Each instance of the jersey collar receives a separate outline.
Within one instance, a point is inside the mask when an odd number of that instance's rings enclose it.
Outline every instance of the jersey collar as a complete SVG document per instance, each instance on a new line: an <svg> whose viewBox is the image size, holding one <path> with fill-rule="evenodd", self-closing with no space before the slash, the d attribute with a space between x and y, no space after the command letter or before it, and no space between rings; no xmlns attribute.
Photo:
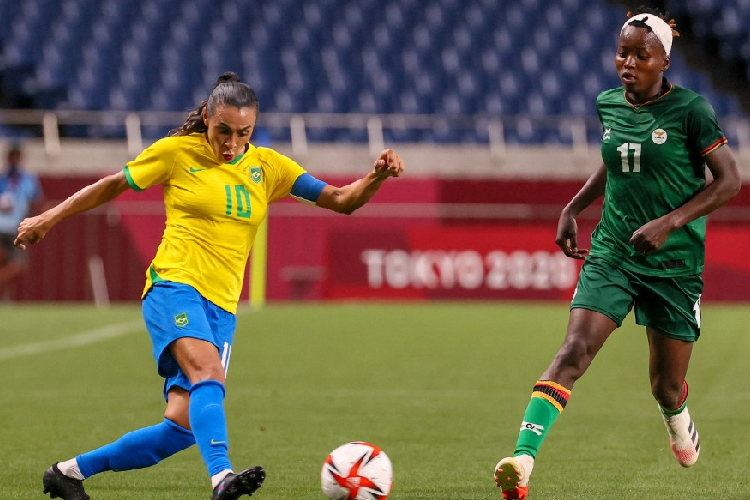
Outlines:
<svg viewBox="0 0 750 500"><path fill-rule="evenodd" d="M660 100L667 95L673 90L673 84L664 77L662 85L662 90L655 96L649 100L640 104L636 104L630 101L627 96L627 92L623 90L623 96L626 102L632 107L637 110L649 104L656 102Z"/></svg>

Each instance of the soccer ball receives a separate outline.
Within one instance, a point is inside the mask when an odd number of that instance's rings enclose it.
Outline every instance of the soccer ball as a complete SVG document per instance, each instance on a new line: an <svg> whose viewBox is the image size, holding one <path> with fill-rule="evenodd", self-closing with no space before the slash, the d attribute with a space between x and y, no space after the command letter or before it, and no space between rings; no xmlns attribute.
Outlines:
<svg viewBox="0 0 750 500"><path fill-rule="evenodd" d="M351 442L338 447L329 454L324 463L321 472L321 483L323 492L329 500L385 500L391 491L393 479L393 469L389 458L382 450L373 444L362 442Z"/></svg>

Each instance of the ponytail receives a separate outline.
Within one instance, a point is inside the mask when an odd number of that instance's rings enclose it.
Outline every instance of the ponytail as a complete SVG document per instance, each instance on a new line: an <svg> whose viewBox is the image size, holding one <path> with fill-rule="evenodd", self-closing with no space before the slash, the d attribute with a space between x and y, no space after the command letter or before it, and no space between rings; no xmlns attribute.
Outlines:
<svg viewBox="0 0 750 500"><path fill-rule="evenodd" d="M239 108L252 107L258 114L259 110L258 99L253 89L241 81L240 77L235 72L224 72L218 79L209 97L200 103L197 109L190 112L184 124L180 127L170 131L168 136L184 136L194 133L206 133L207 127L203 119L203 110L207 109L207 116L212 116L216 106L222 104Z"/></svg>
<svg viewBox="0 0 750 500"><path fill-rule="evenodd" d="M203 119L203 111L207 104L207 99L201 102L198 108L189 113L185 122L181 127L170 130L169 136L184 136L189 135L192 133L206 133L207 127Z"/></svg>

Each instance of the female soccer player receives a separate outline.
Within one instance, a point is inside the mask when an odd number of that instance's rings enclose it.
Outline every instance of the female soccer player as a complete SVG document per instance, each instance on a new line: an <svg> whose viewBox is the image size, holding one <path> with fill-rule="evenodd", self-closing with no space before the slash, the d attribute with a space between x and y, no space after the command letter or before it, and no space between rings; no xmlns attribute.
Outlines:
<svg viewBox="0 0 750 500"><path fill-rule="evenodd" d="M555 357L534 388L521 425L514 456L502 459L495 468L495 481L506 499L525 499L536 454L555 419L565 407L574 384L584 373L603 344L633 307L637 324L645 325L650 352L649 369L652 391L666 425L672 450L679 464L687 468L696 462L700 449L699 437L687 408L688 387L685 379L693 346L700 333L700 302L705 249L705 216L738 194L741 179L732 153L710 105L698 94L670 83L663 74L669 68L674 22L666 22L659 12L644 8L622 25L614 63L623 86L600 93L596 102L603 128L602 163L562 212L555 241L567 256L585 260L572 301L566 337ZM602 218L592 234L591 250L578 249L576 216L600 196L604 197ZM713 176L713 182L706 184L705 163Z"/></svg>
<svg viewBox="0 0 750 500"><path fill-rule="evenodd" d="M334 187L312 177L295 162L273 150L253 146L249 141L259 112L258 101L253 90L233 73L222 74L207 100L191 113L183 126L145 150L122 170L82 189L59 205L21 223L14 243L22 249L41 240L50 229L61 220L110 201L128 189L139 191L158 184L162 184L167 218L163 239L147 272L143 298L143 316L151 337L159 374L165 378L164 392L167 403L163 422L126 434L115 442L51 466L43 476L45 492L65 500L88 500L82 480L107 470L120 471L148 467L197 443L213 484L213 500L233 500L245 494L250 495L260 487L266 474L260 466L234 473L228 457L228 442L224 409L225 379L236 322L236 313L246 262L259 224L265 219L269 203L290 195L340 213L350 214L369 201L387 178L400 176L405 164L391 149L383 151L369 174L345 187Z"/></svg>

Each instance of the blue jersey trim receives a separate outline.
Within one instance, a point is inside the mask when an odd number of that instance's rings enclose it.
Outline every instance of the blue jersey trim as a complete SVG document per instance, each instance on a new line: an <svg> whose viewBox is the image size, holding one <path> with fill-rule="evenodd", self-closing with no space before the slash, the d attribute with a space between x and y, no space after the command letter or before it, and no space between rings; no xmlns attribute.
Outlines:
<svg viewBox="0 0 750 500"><path fill-rule="evenodd" d="M317 179L308 173L302 173L296 180L291 190L291 195L311 202L316 203L319 196L323 189L328 184L325 182Z"/></svg>

